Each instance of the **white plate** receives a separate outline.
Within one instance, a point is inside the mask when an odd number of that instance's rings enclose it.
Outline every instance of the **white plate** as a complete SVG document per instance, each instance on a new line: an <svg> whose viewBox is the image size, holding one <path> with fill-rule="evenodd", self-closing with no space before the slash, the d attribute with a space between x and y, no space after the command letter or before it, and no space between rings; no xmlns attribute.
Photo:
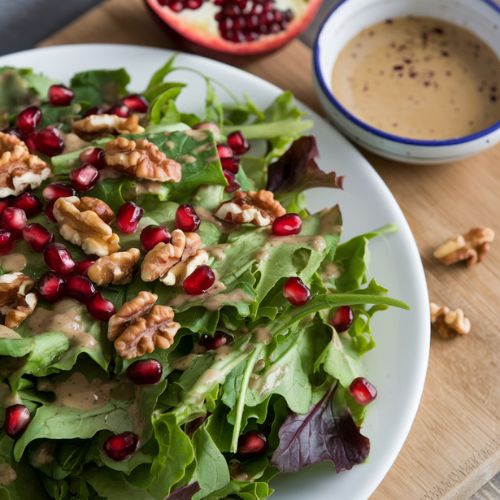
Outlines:
<svg viewBox="0 0 500 500"><path fill-rule="evenodd" d="M320 189L309 192L310 209L315 210L340 202L345 226L344 239L389 223L394 223L400 228L398 233L373 241L371 269L373 276L390 289L390 294L407 302L412 307L409 312L392 309L377 316L373 323L377 347L365 356L366 375L377 387L379 396L369 409L363 431L371 440L372 448L367 462L337 476L329 464L323 464L303 471L295 475L283 476L272 482L277 491L274 498L292 500L337 498L350 500L368 498L389 470L405 440L415 416L423 388L428 358L430 332L427 289L419 253L407 223L398 205L385 184L370 165L353 146L319 116L308 110L315 122L314 133L318 140L322 168L335 171L346 176L345 191ZM132 76L131 88L140 91L145 85L149 77L172 53L166 50L134 46L114 45L73 45L32 50L1 57L0 65L31 67L65 83L74 72L88 69L125 67ZM193 55L179 54L176 64L193 68L228 85L235 94L247 94L260 106L266 106L280 93L280 89L252 75L224 64ZM181 96L180 109L200 110L204 93L203 81L191 73L178 72L174 78L191 82Z"/></svg>

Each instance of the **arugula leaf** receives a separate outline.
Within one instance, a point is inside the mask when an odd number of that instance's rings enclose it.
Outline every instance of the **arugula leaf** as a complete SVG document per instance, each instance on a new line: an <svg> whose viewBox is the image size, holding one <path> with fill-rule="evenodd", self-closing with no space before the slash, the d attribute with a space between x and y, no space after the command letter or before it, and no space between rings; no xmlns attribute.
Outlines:
<svg viewBox="0 0 500 500"><path fill-rule="evenodd" d="M130 77L124 68L113 70L93 70L80 72L74 75L70 81L70 86L75 94L74 102L80 103L86 107L98 106L104 103L114 103L127 94L127 86L130 81Z"/></svg>
<svg viewBox="0 0 500 500"><path fill-rule="evenodd" d="M272 464L277 467L280 472L296 472L306 466L325 461L332 461L337 472L350 469L355 465L363 462L369 454L370 444L368 438L361 435L348 410L343 408L332 410L332 398L336 388L335 383L317 404L313 406L307 414L303 415L292 413L285 421L281 427L279 433L280 442L272 457Z"/></svg>

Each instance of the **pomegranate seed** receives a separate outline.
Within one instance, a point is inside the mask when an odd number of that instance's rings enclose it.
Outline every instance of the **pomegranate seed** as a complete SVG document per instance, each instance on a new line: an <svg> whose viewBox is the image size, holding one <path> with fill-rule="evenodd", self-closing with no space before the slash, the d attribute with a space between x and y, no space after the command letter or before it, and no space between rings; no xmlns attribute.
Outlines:
<svg viewBox="0 0 500 500"><path fill-rule="evenodd" d="M170 234L165 227L161 226L153 225L149 225L142 230L140 236L140 240L143 248L147 251L151 250L154 247L160 242L169 243L171 239L171 235Z"/></svg>
<svg viewBox="0 0 500 500"><path fill-rule="evenodd" d="M43 207L42 203L36 195L27 192L20 195L13 201L12 206L21 209L26 213L27 217L33 217L37 215L41 212Z"/></svg>
<svg viewBox="0 0 500 500"><path fill-rule="evenodd" d="M55 217L53 213L53 209L54 207L55 201L52 201L48 202L44 210L45 214L50 220L55 221L56 221Z"/></svg>
<svg viewBox="0 0 500 500"><path fill-rule="evenodd" d="M232 158L234 155L233 151L228 145L224 144L218 144L217 147L217 152L220 159L227 158Z"/></svg>
<svg viewBox="0 0 500 500"><path fill-rule="evenodd" d="M104 150L100 148L95 147L91 147L84 150L79 156L80 161L84 164L89 164L95 167L100 170L106 167L104 155Z"/></svg>
<svg viewBox="0 0 500 500"><path fill-rule="evenodd" d="M7 207L2 214L1 220L3 227L15 234L21 233L27 223L27 219L26 214L21 208L11 207Z"/></svg>
<svg viewBox="0 0 500 500"><path fill-rule="evenodd" d="M123 118L127 118L130 114L129 108L126 105L122 104L116 104L111 107L108 112L110 114L116 115Z"/></svg>
<svg viewBox="0 0 500 500"><path fill-rule="evenodd" d="M257 431L249 431L239 437L238 443L238 454L245 456L254 456L262 454L267 450L267 439L265 435Z"/></svg>
<svg viewBox="0 0 500 500"><path fill-rule="evenodd" d="M141 113L145 113L148 111L149 105L146 99L142 96L138 94L132 94L122 99L122 103L132 112Z"/></svg>
<svg viewBox="0 0 500 500"><path fill-rule="evenodd" d="M10 231L4 229L0 229L0 255L5 255L9 253L10 253L13 248L15 243L15 239Z"/></svg>
<svg viewBox="0 0 500 500"><path fill-rule="evenodd" d="M131 432L125 432L123 433L113 435L106 440L104 444L104 450L108 457L116 461L122 461L130 457L137 449L139 440L137 435Z"/></svg>
<svg viewBox="0 0 500 500"><path fill-rule="evenodd" d="M52 106L66 106L70 104L74 97L74 92L66 86L60 84L58 85L53 85L49 88L48 93L48 97L49 101Z"/></svg>
<svg viewBox="0 0 500 500"><path fill-rule="evenodd" d="M64 147L64 141L60 134L59 129L52 127L46 127L36 133L35 140L36 149L47 156L51 157L59 154L63 151Z"/></svg>
<svg viewBox="0 0 500 500"><path fill-rule="evenodd" d="M88 268L96 262L97 258L90 258L90 257L77 262L76 263L73 272L78 275L87 276Z"/></svg>
<svg viewBox="0 0 500 500"><path fill-rule="evenodd" d="M236 131L231 133L227 137L227 142L230 147L235 154L240 155L245 153L251 148L248 142L240 131Z"/></svg>
<svg viewBox="0 0 500 500"><path fill-rule="evenodd" d="M76 192L70 185L61 183L53 183L46 186L43 190L42 194L43 198L47 201L54 201L61 197L66 197L75 196Z"/></svg>
<svg viewBox="0 0 500 500"><path fill-rule="evenodd" d="M6 208L12 204L13 200L15 200L16 199L12 197L8 197L1 200L0 201L0 216Z"/></svg>
<svg viewBox="0 0 500 500"><path fill-rule="evenodd" d="M44 260L50 269L61 274L68 274L72 272L75 266L75 263L68 250L63 244L57 243L51 243L44 249Z"/></svg>
<svg viewBox="0 0 500 500"><path fill-rule="evenodd" d="M186 8L193 10L200 8L204 0L186 0L185 3Z"/></svg>
<svg viewBox="0 0 500 500"><path fill-rule="evenodd" d="M23 134L27 134L34 131L40 122L42 117L41 110L36 106L29 106L20 112L17 117L16 122L16 128Z"/></svg>
<svg viewBox="0 0 500 500"><path fill-rule="evenodd" d="M214 335L202 334L198 342L201 346L208 350L213 350L232 342L232 337L226 333L218 331Z"/></svg>
<svg viewBox="0 0 500 500"><path fill-rule="evenodd" d="M160 380L162 375L162 365L157 360L151 359L139 360L130 365L127 370L127 376L134 384L141 385L157 384Z"/></svg>
<svg viewBox="0 0 500 500"><path fill-rule="evenodd" d="M349 329L354 319L354 315L351 307L347 306L340 306L335 312L330 322L337 332L343 332Z"/></svg>
<svg viewBox="0 0 500 500"><path fill-rule="evenodd" d="M112 302L106 299L100 292L96 292L90 301L87 305L87 309L90 314L97 319L103 321L108 321L111 316L115 313L115 308Z"/></svg>
<svg viewBox="0 0 500 500"><path fill-rule="evenodd" d="M215 282L215 275L212 269L207 265L201 265L196 268L183 282L183 287L186 293L190 295L197 295L205 293Z"/></svg>
<svg viewBox="0 0 500 500"><path fill-rule="evenodd" d="M72 187L78 191L87 191L93 188L97 182L100 176L99 171L95 166L85 164L74 169L69 173L69 177Z"/></svg>
<svg viewBox="0 0 500 500"><path fill-rule="evenodd" d="M24 141L28 148L31 153L37 152L36 139L37 132L35 131L24 136Z"/></svg>
<svg viewBox="0 0 500 500"><path fill-rule="evenodd" d="M192 232L196 231L199 227L201 221L198 215L195 210L191 205L183 204L178 207L176 213L176 228L180 229L185 232Z"/></svg>
<svg viewBox="0 0 500 500"><path fill-rule="evenodd" d="M301 230L302 225L302 221L299 215L291 213L282 216L275 219L272 226L272 233L276 236L286 236L299 234Z"/></svg>
<svg viewBox="0 0 500 500"><path fill-rule="evenodd" d="M68 296L80 302L85 304L89 303L92 298L96 292L95 288L93 284L87 277L75 275L71 275L66 280L66 292Z"/></svg>
<svg viewBox="0 0 500 500"><path fill-rule="evenodd" d="M143 213L143 209L134 203L130 201L123 204L119 209L117 215L117 225L120 231L124 233L132 233L136 231L139 222L142 217Z"/></svg>
<svg viewBox="0 0 500 500"><path fill-rule="evenodd" d="M51 233L44 227L40 224L36 223L32 223L27 225L22 232L23 239L26 241L33 251L38 252L42 252L46 247L49 244L54 240L54 235Z"/></svg>
<svg viewBox="0 0 500 500"><path fill-rule="evenodd" d="M12 438L15 439L19 438L24 432L31 420L31 416L27 407L21 404L16 404L6 408L5 413L4 430L7 435Z"/></svg>
<svg viewBox="0 0 500 500"><path fill-rule="evenodd" d="M223 170L223 174L228 184L225 189L226 192L231 193L236 191L240 189L240 185L238 181L236 180L235 176L232 172L225 170Z"/></svg>
<svg viewBox="0 0 500 500"><path fill-rule="evenodd" d="M47 301L52 303L58 301L63 297L65 290L65 281L63 277L53 272L49 271L42 276L38 281L37 286L37 290L40 297Z"/></svg>
<svg viewBox="0 0 500 500"><path fill-rule="evenodd" d="M232 157L230 158L222 158L220 159L223 170L226 170L231 172L235 174L238 172L239 168L240 159L236 157Z"/></svg>
<svg viewBox="0 0 500 500"><path fill-rule="evenodd" d="M301 279L297 277L289 277L285 282L283 288L283 295L292 305L296 306L300 306L306 304L310 300L311 296L309 288L305 285Z"/></svg>
<svg viewBox="0 0 500 500"><path fill-rule="evenodd" d="M366 405L373 401L377 395L377 390L366 378L362 377L356 377L351 383L349 387L349 391L352 396L358 404L362 405Z"/></svg>

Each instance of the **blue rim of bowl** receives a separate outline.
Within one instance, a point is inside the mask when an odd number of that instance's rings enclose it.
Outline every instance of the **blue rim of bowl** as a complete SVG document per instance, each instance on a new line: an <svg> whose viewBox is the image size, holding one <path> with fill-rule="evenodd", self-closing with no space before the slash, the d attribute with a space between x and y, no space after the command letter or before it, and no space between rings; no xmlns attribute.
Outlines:
<svg viewBox="0 0 500 500"><path fill-rule="evenodd" d="M313 48L313 59L314 73L323 93L332 104L348 119L363 129L384 139L404 144L420 146L447 146L464 144L479 139L483 138L500 129L500 121L489 127L473 134L451 139L443 140L419 140L391 134L376 128L359 119L346 109L336 98L325 81L324 76L320 69L319 59L320 53L319 40L325 25L336 11L339 8L350 0L340 0L339 4L333 7L322 22L316 36ZM495 13L500 14L500 6L495 4L495 0L479 0L493 9Z"/></svg>

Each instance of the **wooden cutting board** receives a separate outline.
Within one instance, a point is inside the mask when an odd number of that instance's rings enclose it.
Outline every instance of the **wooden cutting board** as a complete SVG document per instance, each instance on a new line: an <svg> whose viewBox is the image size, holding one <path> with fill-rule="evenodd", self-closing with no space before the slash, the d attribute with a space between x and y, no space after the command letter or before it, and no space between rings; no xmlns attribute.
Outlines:
<svg viewBox="0 0 500 500"><path fill-rule="evenodd" d="M461 266L446 268L433 262L432 249L449 236L479 225L493 228L500 239L500 147L496 147L476 157L444 166L411 166L389 161L363 152L388 185L404 211L417 241L425 268L431 300L454 307L463 307L472 324L472 332L467 336L445 341L433 335L428 375L421 405L408 439L390 472L373 495L373 499L408 499L467 498L500 470L500 241L494 243L485 262L470 269ZM179 41L173 39L146 10L142 0L108 0L44 42L42 46L73 43L123 43L154 46L184 50ZM258 58L222 59L291 91L302 101L322 113L312 85L310 50L299 41L294 41L280 51Z"/></svg>

